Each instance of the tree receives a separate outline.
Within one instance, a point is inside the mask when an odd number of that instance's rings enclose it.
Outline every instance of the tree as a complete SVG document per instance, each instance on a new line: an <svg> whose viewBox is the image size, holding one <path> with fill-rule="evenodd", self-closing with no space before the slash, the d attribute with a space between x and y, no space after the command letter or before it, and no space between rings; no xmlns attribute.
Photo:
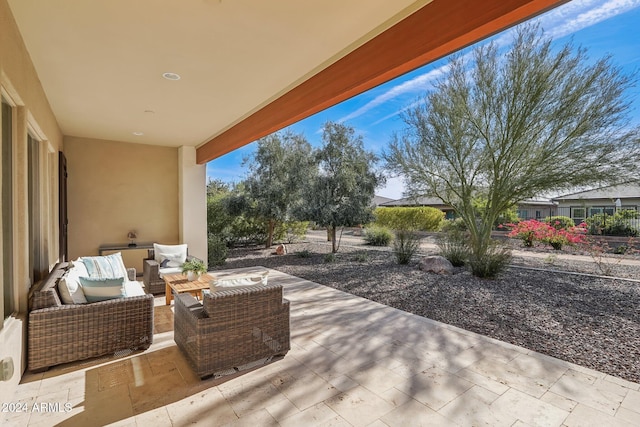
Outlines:
<svg viewBox="0 0 640 427"><path fill-rule="evenodd" d="M406 177L410 195L432 195L451 205L469 229L471 257L482 260L491 250L491 229L499 214L520 201L545 192L567 190L577 187L602 183L610 184L624 181L636 173L639 158L639 129L629 128L627 114L630 107L623 94L633 85L633 78L625 75L606 58L593 62L588 60L585 49L566 44L558 50L551 47L551 42L537 26L524 26L517 30L511 50L503 55L494 43L474 48L472 65L461 55L452 57L446 74L425 97L424 104L411 108L405 115L406 133L394 137L385 156L388 167ZM484 206L478 207L476 200L484 200Z"/></svg>
<svg viewBox="0 0 640 427"><path fill-rule="evenodd" d="M339 248L336 238L337 227L353 226L370 222L373 218L373 208L372 201L376 187L384 183L384 177L373 169L378 157L364 149L362 136L355 136L354 129L343 124L328 122L324 125L321 148L315 151L315 156L319 166L318 174L312 182L310 191L305 192L304 216L321 226L328 227L332 242L332 253L336 253Z"/></svg>
<svg viewBox="0 0 640 427"><path fill-rule="evenodd" d="M300 206L305 185L315 173L316 167L312 155L312 148L303 135L297 135L290 132L272 134L259 140L257 150L253 156L245 161L249 164L250 175L245 182L248 192L254 203L256 214L265 219L267 226L267 237L265 245L268 249L273 243L274 230L279 223L289 220L293 212Z"/></svg>

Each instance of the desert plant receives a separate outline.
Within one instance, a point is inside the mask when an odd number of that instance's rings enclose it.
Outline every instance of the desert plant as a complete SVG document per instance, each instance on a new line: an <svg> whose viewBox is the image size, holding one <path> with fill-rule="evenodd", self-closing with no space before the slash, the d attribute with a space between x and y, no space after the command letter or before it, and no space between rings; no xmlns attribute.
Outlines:
<svg viewBox="0 0 640 427"><path fill-rule="evenodd" d="M419 243L420 239L416 232L404 230L396 230L393 246L393 252L398 264L408 264L419 249Z"/></svg>
<svg viewBox="0 0 640 427"><path fill-rule="evenodd" d="M581 243L586 233L586 227L584 223L576 227L572 226L566 229L562 228L556 228L559 224L551 224L534 220L528 220L522 221L517 224L507 224L507 226L512 228L511 232L506 236L513 238L517 238L523 241L524 246L531 247L537 241L550 245L555 250L561 250L564 245L575 245Z"/></svg>
<svg viewBox="0 0 640 427"><path fill-rule="evenodd" d="M560 191L598 183L613 184L637 178L640 161L639 127L629 125L630 105L625 99L625 92L635 85L635 76L623 74L608 58L594 60L587 57L586 50L569 44L552 48L551 38L544 36L539 27L528 25L517 29L511 49L506 51L495 42L478 46L471 53L452 56L443 75L425 95L424 102L412 104L403 114L406 125L404 131L395 133L384 156L388 170L403 176L407 185L407 196L436 197L464 220L469 231L469 243L475 263L493 258L490 248L492 227L501 213L535 194ZM473 204L477 200L487 201L480 206Z"/></svg>
<svg viewBox="0 0 640 427"><path fill-rule="evenodd" d="M499 274L506 269L511 259L511 252L509 248L501 243L494 240L492 240L484 253L480 255L476 253L470 252L468 263L474 276L482 278L494 278Z"/></svg>
<svg viewBox="0 0 640 427"><path fill-rule="evenodd" d="M354 254L354 258L353 259L357 262L363 263L368 262L369 258L368 254L365 252L358 252Z"/></svg>
<svg viewBox="0 0 640 427"><path fill-rule="evenodd" d="M305 249L300 251L295 252L295 255L300 258L309 258L311 257L311 253L309 250Z"/></svg>
<svg viewBox="0 0 640 427"><path fill-rule="evenodd" d="M590 255L600 272L604 275L608 276L612 275L614 266L619 265L628 255L634 255L638 253L637 246L638 248L639 239L630 236L625 246L626 250L618 257L610 257L606 255L612 251L606 240L601 240L591 236L587 236L581 244L580 247Z"/></svg>
<svg viewBox="0 0 640 427"><path fill-rule="evenodd" d="M465 265L469 256L468 237L465 231L454 225L452 225L438 237L436 241L440 255L450 261L452 265L457 267Z"/></svg>
<svg viewBox="0 0 640 427"><path fill-rule="evenodd" d="M374 246L388 246L393 238L393 234L389 228L385 227L373 226L365 229L364 241L365 239L366 244Z"/></svg>
<svg viewBox="0 0 640 427"><path fill-rule="evenodd" d="M336 257L335 253L331 252L332 253L327 253L323 258L324 263L332 263L336 261Z"/></svg>
<svg viewBox="0 0 640 427"><path fill-rule="evenodd" d="M228 249L226 244L223 239L216 235L209 235L208 240L208 264L211 266L220 266L225 264L228 253Z"/></svg>

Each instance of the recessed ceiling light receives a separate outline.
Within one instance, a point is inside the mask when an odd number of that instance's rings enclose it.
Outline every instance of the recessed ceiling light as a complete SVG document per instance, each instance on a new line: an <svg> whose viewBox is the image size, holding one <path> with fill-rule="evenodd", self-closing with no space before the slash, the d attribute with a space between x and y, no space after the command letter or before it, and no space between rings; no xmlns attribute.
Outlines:
<svg viewBox="0 0 640 427"><path fill-rule="evenodd" d="M167 72L162 75L165 79L172 80L178 80L181 78L180 75L179 75L175 73Z"/></svg>
<svg viewBox="0 0 640 427"><path fill-rule="evenodd" d="M144 133L139 131L135 131L137 132L133 132L133 135L137 136L141 136L145 134Z"/></svg>

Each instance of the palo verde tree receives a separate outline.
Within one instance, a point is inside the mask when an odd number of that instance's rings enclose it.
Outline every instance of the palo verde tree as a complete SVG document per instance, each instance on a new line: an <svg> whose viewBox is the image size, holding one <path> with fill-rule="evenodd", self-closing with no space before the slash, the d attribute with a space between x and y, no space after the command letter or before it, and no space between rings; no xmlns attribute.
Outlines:
<svg viewBox="0 0 640 427"><path fill-rule="evenodd" d="M491 228L500 214L518 202L548 191L561 191L587 185L623 182L636 173L640 158L639 129L629 127L628 114L629 106L624 94L634 83L634 78L623 74L607 57L593 62L587 57L585 49L568 44L556 50L538 27L527 25L517 30L511 49L503 55L495 43L475 48L471 55L457 55L450 60L446 74L425 97L423 104L410 109L405 115L405 133L394 137L385 156L388 166L406 178L410 194L435 196L455 209L468 228L472 261L486 260L492 249ZM483 200L485 206L478 206L477 200Z"/></svg>
<svg viewBox="0 0 640 427"><path fill-rule="evenodd" d="M319 166L317 175L311 184L311 188L305 194L305 202L302 208L303 216L321 226L328 228L332 242L332 253L338 252L339 246L336 237L336 228L368 223L373 219L373 208L372 204L375 188L384 183L384 177L373 169L378 158L371 152L364 150L362 136L356 136L353 128L339 123L328 122L324 125L322 138L323 142L322 146L314 152Z"/></svg>
<svg viewBox="0 0 640 427"><path fill-rule="evenodd" d="M249 165L250 174L245 183L256 214L265 219L267 227L266 248L270 247L273 242L274 230L279 223L289 220L292 214L301 204L304 187L314 174L317 168L312 157L312 148L303 135L294 134L290 132L272 134L259 140L257 149L254 155L244 162Z"/></svg>

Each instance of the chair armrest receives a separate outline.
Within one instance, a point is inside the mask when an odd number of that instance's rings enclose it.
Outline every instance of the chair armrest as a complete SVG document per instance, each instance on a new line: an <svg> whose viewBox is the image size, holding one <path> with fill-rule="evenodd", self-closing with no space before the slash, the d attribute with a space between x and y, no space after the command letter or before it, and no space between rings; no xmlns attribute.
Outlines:
<svg viewBox="0 0 640 427"><path fill-rule="evenodd" d="M148 290L148 286L153 282L160 280L159 269L159 264L155 260L151 259L147 259L143 261L143 281Z"/></svg>

